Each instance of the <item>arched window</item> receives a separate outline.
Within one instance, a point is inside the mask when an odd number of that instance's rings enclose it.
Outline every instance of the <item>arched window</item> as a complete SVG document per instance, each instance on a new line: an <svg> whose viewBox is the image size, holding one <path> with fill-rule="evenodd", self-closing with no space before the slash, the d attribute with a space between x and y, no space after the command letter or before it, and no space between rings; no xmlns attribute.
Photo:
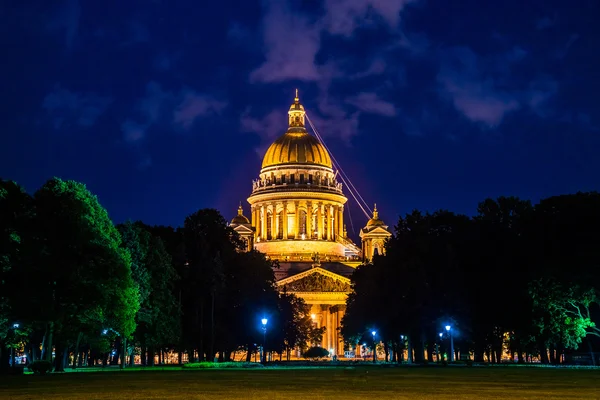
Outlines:
<svg viewBox="0 0 600 400"><path fill-rule="evenodd" d="M305 210L300 210L299 219L299 229L298 231L300 235L307 235L306 228L306 224L307 214Z"/></svg>

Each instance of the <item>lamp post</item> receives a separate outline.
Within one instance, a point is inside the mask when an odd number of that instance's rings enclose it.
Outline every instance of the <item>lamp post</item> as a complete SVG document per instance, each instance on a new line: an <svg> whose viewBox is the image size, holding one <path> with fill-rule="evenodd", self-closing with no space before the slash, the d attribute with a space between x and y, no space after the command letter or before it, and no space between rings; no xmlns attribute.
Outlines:
<svg viewBox="0 0 600 400"><path fill-rule="evenodd" d="M262 322L263 336L263 344L262 348L263 348L262 362L265 363L266 363L266 349L265 351L266 337L268 319L264 318L260 321Z"/></svg>
<svg viewBox="0 0 600 400"><path fill-rule="evenodd" d="M374 330L370 333L372 333L373 341L373 363L376 363L376 346L375 337L377 332Z"/></svg>
<svg viewBox="0 0 600 400"><path fill-rule="evenodd" d="M450 362L454 362L454 348L453 341L452 328L450 325L446 325L445 328L448 333L450 337Z"/></svg>
<svg viewBox="0 0 600 400"><path fill-rule="evenodd" d="M442 361L441 360L441 355L439 349L439 343L440 342L436 343L436 350L438 362ZM440 341L441 341L443 337L443 333L441 331L439 334Z"/></svg>

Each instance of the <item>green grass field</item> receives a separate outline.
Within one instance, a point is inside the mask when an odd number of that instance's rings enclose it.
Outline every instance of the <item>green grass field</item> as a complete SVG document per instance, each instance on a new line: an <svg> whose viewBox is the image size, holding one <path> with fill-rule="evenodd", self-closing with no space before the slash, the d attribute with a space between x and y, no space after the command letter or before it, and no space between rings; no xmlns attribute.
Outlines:
<svg viewBox="0 0 600 400"><path fill-rule="evenodd" d="M417 368L380 368L358 367L354 369L335 368L291 369L193 370L109 372L71 373L37 376L29 375L0 377L0 399L6 399L238 399L338 399L342 400L369 399L600 399L600 370L583 370L540 368Z"/></svg>

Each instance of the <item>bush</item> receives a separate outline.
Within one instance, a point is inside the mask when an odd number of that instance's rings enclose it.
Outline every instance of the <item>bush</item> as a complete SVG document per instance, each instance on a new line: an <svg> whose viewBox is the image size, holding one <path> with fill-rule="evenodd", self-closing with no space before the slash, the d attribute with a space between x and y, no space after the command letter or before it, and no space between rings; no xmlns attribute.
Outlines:
<svg viewBox="0 0 600 400"><path fill-rule="evenodd" d="M220 363L216 362L198 362L196 363L191 363L183 364L183 369L219 369L242 368L262 368L264 367L261 363L245 362L224 362Z"/></svg>
<svg viewBox="0 0 600 400"><path fill-rule="evenodd" d="M28 365L28 369L35 374L45 375L47 373L52 371L52 363L46 360L37 360L32 362Z"/></svg>
<svg viewBox="0 0 600 400"><path fill-rule="evenodd" d="M321 358L328 357L329 355L329 351L321 347L310 347L303 355L304 358L309 359L317 360Z"/></svg>

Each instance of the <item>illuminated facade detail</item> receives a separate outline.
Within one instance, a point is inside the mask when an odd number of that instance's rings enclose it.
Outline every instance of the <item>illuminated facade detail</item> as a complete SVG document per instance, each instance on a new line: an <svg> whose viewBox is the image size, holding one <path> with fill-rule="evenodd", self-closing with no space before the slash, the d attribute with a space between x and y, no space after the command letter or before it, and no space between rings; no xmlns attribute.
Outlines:
<svg viewBox="0 0 600 400"><path fill-rule="evenodd" d="M253 181L252 192L248 200L251 207L251 221L247 222L240 208L231 226L257 250L264 253L271 259L279 261L280 267L275 270L276 283L279 288L304 299L311 307L311 314L317 327L327 327L321 346L332 350L336 356L344 356L343 340L339 333L340 322L344 314L346 298L350 292L350 277L355 268L362 262L364 250L372 258L372 247L380 246L383 231L387 232L387 237L391 236L383 222L374 225L371 221L379 221L377 212L361 232L363 251L348 237L344 220L344 207L347 201L342 189L342 183L337 181L331 157L324 145L306 130L306 113L297 94L288 112L288 129L283 135L274 141L265 153L258 179ZM250 233L253 240L247 240Z"/></svg>
<svg viewBox="0 0 600 400"><path fill-rule="evenodd" d="M385 241L391 237L391 233L389 232L388 227L379 217L376 204L375 204L372 218L368 221L366 226L360 232L360 237L362 241L363 262L370 262L375 254L381 255L385 255Z"/></svg>
<svg viewBox="0 0 600 400"><path fill-rule="evenodd" d="M241 203L238 208L238 213L232 220L230 224L231 228L233 228L244 242L246 246L245 248L247 252L248 251L252 250L254 246L254 238L255 234L254 229L248 218L243 215L243 209Z"/></svg>

